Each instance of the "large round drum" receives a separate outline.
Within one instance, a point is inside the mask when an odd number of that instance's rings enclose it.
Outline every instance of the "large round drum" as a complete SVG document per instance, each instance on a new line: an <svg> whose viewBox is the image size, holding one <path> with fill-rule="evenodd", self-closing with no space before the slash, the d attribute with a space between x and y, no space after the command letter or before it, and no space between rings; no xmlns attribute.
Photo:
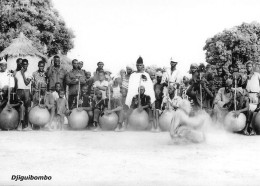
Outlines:
<svg viewBox="0 0 260 186"><path fill-rule="evenodd" d="M224 120L224 125L227 130L233 132L237 132L241 131L245 128L246 122L246 116L242 113L240 113L238 117L236 117L234 116L234 112L229 112L226 116Z"/></svg>
<svg viewBox="0 0 260 186"><path fill-rule="evenodd" d="M253 124L254 129L255 129L257 134L260 134L260 113L259 111L255 117Z"/></svg>
<svg viewBox="0 0 260 186"><path fill-rule="evenodd" d="M99 118L99 122L102 130L115 130L116 127L118 123L118 118L117 114L113 112L113 113L108 114L104 114L103 116Z"/></svg>
<svg viewBox="0 0 260 186"><path fill-rule="evenodd" d="M3 130L12 130L17 128L19 123L19 115L17 111L13 108L10 109L10 110L6 107L5 107L0 114L0 128Z"/></svg>
<svg viewBox="0 0 260 186"><path fill-rule="evenodd" d="M165 110L162 114L159 119L159 125L161 130L164 131L169 131L170 129L170 127L173 116L175 112L176 111L170 110Z"/></svg>
<svg viewBox="0 0 260 186"><path fill-rule="evenodd" d="M68 123L71 128L75 130L80 130L86 128L88 124L89 118L89 117L86 111L84 110L79 110L76 108L74 108L71 113L69 117L68 118Z"/></svg>
<svg viewBox="0 0 260 186"><path fill-rule="evenodd" d="M132 113L129 117L129 121L128 119L129 124L129 128L133 130L147 130L147 129L149 125L149 117L146 111L144 110L141 111L141 113L138 109L134 109Z"/></svg>
<svg viewBox="0 0 260 186"><path fill-rule="evenodd" d="M38 126L44 126L49 122L50 118L50 114L47 108L42 108L38 106L36 106L32 108L29 113L29 120L31 124Z"/></svg>

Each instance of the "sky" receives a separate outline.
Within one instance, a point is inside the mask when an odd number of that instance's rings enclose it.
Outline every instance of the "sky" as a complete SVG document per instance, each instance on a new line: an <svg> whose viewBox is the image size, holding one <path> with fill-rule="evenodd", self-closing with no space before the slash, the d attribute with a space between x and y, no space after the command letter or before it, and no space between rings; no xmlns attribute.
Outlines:
<svg viewBox="0 0 260 186"><path fill-rule="evenodd" d="M116 74L128 64L135 64L138 57L142 56L145 66L154 65L161 67L169 67L171 56L174 61L178 61L177 67L185 76L191 63L198 63L205 62L205 52L203 48L207 39L224 30L231 28L244 22L250 23L254 21L260 22L260 0L153 0L52 0L54 6L60 13L69 28L73 30L76 37L74 40L75 47L68 53L68 57L84 61L84 69L91 71L95 71L97 62L102 60L105 64L104 69L108 69Z"/></svg>

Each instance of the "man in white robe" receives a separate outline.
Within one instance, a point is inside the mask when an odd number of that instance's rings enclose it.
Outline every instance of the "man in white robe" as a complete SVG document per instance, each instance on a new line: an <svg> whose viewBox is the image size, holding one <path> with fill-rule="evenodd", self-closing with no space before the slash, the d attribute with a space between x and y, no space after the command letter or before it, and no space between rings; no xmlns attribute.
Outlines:
<svg viewBox="0 0 260 186"><path fill-rule="evenodd" d="M132 100L133 97L138 94L138 89L140 81L141 76L144 75L146 80L145 81L141 80L141 85L145 87L146 93L146 95L149 95L151 99L151 103L153 103L155 100L155 95L153 87L153 83L148 73L144 72L143 65L143 59L140 57L139 57L136 63L137 71L133 73L132 73L129 79L128 92L125 103L130 107Z"/></svg>

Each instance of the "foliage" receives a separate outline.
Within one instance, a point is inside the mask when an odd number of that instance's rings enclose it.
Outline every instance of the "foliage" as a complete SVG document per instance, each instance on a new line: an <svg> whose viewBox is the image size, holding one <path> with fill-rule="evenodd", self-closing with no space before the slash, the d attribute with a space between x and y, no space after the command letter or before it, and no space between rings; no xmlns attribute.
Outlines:
<svg viewBox="0 0 260 186"><path fill-rule="evenodd" d="M2 51L8 46L9 46L13 38L16 38L20 32L24 33L26 37L33 41L34 46L41 52L46 55L51 56L56 54L60 52L63 54L67 54L68 51L73 48L73 44L72 40L74 37L73 32L67 28L65 23L56 10L52 6L51 0L1 0L0 9L0 51Z"/></svg>
<svg viewBox="0 0 260 186"><path fill-rule="evenodd" d="M206 62L214 65L221 66L226 66L232 63L237 63L242 69L244 65L249 59L255 63L260 63L260 24L255 22L249 24L248 23L244 23L238 26L233 27L232 29L226 30L222 32L215 35L214 37L207 39L206 44L203 49L206 51Z"/></svg>

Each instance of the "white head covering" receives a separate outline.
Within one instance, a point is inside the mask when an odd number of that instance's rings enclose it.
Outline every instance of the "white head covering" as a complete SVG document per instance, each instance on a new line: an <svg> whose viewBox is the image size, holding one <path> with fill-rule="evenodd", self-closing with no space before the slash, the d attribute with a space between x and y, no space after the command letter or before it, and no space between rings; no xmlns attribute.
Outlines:
<svg viewBox="0 0 260 186"><path fill-rule="evenodd" d="M0 57L0 64L7 64L7 61L3 58L1 59Z"/></svg>
<svg viewBox="0 0 260 186"><path fill-rule="evenodd" d="M135 68L136 67L132 64L129 64L125 67L131 69L132 69L133 72Z"/></svg>

